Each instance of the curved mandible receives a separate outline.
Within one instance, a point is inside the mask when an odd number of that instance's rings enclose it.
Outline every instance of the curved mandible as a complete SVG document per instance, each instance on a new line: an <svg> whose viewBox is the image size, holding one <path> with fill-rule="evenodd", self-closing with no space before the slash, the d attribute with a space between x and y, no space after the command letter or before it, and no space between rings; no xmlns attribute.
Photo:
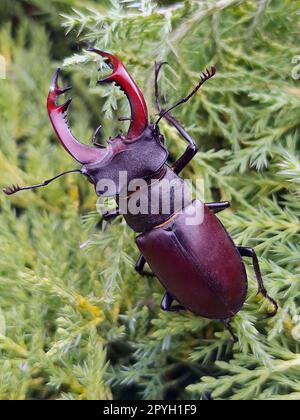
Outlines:
<svg viewBox="0 0 300 420"><path fill-rule="evenodd" d="M127 135L127 139L133 139L140 136L148 125L148 113L145 100L141 91L126 69L122 62L117 57L113 55L95 48L90 48L89 51L97 53L108 60L113 69L113 73L107 77L99 81L98 83L102 83L115 82L125 93L129 101L131 110L131 123Z"/></svg>
<svg viewBox="0 0 300 420"><path fill-rule="evenodd" d="M105 149L94 148L80 143L72 134L67 122L67 111L71 103L71 99L69 99L62 105L57 105L58 97L71 89L71 87L65 88L63 89L58 86L58 78L60 73L60 69L58 69L53 76L47 101L47 107L50 120L60 142L68 153L75 159L82 164L94 163L102 159L106 152Z"/></svg>

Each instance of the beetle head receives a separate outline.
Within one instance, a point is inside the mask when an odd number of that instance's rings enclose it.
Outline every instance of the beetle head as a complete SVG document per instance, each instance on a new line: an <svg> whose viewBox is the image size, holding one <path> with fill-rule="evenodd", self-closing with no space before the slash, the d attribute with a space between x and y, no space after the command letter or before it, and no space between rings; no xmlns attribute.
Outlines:
<svg viewBox="0 0 300 420"><path fill-rule="evenodd" d="M100 161L84 165L82 171L94 185L97 195L107 196L116 195L123 195L127 193L127 187L130 181L134 180L151 178L152 175L157 173L167 160L168 153L162 142L162 138L158 131L152 126L148 126L139 137L129 142L126 137L118 136L108 142L107 152ZM105 188L111 184L112 188ZM108 185L104 182L108 180Z"/></svg>
<svg viewBox="0 0 300 420"><path fill-rule="evenodd" d="M129 100L131 111L130 126L126 136L119 135L108 141L108 146L92 147L82 144L73 136L67 122L67 112L71 99L61 106L57 105L57 100L60 95L66 92L71 88L61 89L58 84L59 70L54 74L50 88L47 105L50 119L59 140L70 155L83 165L81 171L94 185L98 195L110 195L108 191L98 188L99 181L105 179L113 181L116 187L115 193L119 195L125 186L124 181L120 183L120 172L127 172L127 183L134 179L147 178L154 174L164 165L168 154L163 144L163 138L160 134L157 126L149 125L146 103L140 90L122 63L117 57L105 52L95 49L90 49L94 52L104 57L113 70L112 74L97 83L115 82L124 92Z"/></svg>

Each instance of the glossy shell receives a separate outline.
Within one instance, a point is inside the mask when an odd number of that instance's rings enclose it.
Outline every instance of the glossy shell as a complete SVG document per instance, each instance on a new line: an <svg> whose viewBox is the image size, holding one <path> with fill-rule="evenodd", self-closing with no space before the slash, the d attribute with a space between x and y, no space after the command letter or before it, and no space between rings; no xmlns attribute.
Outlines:
<svg viewBox="0 0 300 420"><path fill-rule="evenodd" d="M201 224L201 214L196 225L187 225L186 221L190 217L191 207L195 207L195 201L190 205L182 213L165 225L142 234L136 238L137 245L155 274L169 293L182 305L193 313L207 318L224 320L230 318L240 310L245 300L247 292L247 277L244 264L232 240L217 217L204 205Z"/></svg>

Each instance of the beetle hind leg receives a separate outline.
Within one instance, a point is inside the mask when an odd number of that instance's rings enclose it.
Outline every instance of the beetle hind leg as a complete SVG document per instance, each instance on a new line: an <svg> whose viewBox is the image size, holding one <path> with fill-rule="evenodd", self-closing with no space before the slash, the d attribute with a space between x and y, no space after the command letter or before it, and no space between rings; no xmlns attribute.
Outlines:
<svg viewBox="0 0 300 420"><path fill-rule="evenodd" d="M227 318L229 319L223 320L222 321L226 329L230 334L232 338L235 343L238 342L237 336L235 334L232 327L231 322L231 318Z"/></svg>
<svg viewBox="0 0 300 420"><path fill-rule="evenodd" d="M230 203L228 201L224 201L222 202L217 202L205 203L208 208L215 214L216 214L230 207Z"/></svg>
<svg viewBox="0 0 300 420"><path fill-rule="evenodd" d="M261 293L265 298L269 300L274 307L274 309L270 316L274 316L277 314L278 310L278 305L276 301L271 297L269 295L264 285L258 260L255 250L253 248L245 247L237 247L237 248L239 252L242 257L248 257L252 258L252 261L256 277L258 284L258 293Z"/></svg>
<svg viewBox="0 0 300 420"><path fill-rule="evenodd" d="M187 309L184 306L180 305L174 305L172 306L174 299L170 293L166 291L161 302L161 309L165 311L176 312L182 311Z"/></svg>

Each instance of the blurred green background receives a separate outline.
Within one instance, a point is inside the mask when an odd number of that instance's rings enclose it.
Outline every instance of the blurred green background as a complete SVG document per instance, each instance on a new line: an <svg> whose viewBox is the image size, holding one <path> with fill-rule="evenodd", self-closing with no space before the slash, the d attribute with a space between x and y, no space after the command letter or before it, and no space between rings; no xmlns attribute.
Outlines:
<svg viewBox="0 0 300 420"><path fill-rule="evenodd" d="M127 125L115 121L129 110L122 91L112 86L97 86L99 61L84 49L92 44L119 55L144 92L151 114L154 119L154 62L161 59L170 62L160 76L160 88L164 104L172 103L187 94L198 81L200 72L213 63L217 64L218 74L187 104L173 112L197 141L199 153L183 174L190 178L203 177L206 201L228 198L233 206L219 216L238 244L256 247L267 288L280 304L278 316L267 320L268 303L256 294L256 284L251 264L246 264L250 280L247 303L232 323L239 342L234 344L221 323L196 317L189 313L162 313L159 308L163 290L157 280L140 278L132 269L138 254L132 233L120 219L108 226L99 224L99 215L95 210L96 199L91 186L77 175L70 175L41 190L0 198L0 399L295 399L300 399L300 345L299 216L300 176L299 145L300 95L300 52L299 47L300 1L290 0L138 1L27 0L0 0L0 54L5 58L6 78L0 80L0 147L1 187L12 183L33 184L74 167L74 163L59 145L48 120L45 104L52 72L62 64L64 83L73 85L70 123L77 137L90 144L94 128L103 123L102 142ZM184 151L185 145L175 130L163 122L162 126L173 161Z"/></svg>

